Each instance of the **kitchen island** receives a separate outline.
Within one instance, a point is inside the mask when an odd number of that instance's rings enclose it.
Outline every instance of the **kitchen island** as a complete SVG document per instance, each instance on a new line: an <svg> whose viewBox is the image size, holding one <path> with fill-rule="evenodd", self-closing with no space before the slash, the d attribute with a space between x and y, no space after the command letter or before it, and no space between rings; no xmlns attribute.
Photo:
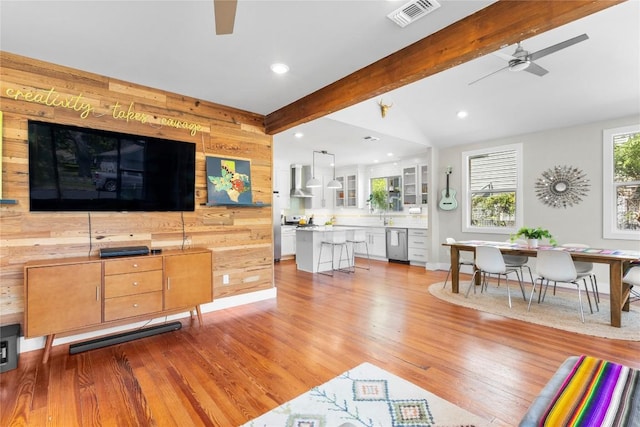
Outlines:
<svg viewBox="0 0 640 427"><path fill-rule="evenodd" d="M317 226L313 227L300 227L296 229L296 263L298 269L306 272L315 273L319 271L327 271L331 270L331 263L322 264L318 271L318 263L320 252L321 242L327 237L327 233L332 233L336 231L347 231L354 230L358 227L332 226ZM338 265L338 259L340 255L340 250L335 250L333 254L336 266ZM352 248L349 247L349 257L343 253L342 267L347 268L344 258L350 258ZM323 255L323 260L329 260L328 253L329 248L325 247Z"/></svg>

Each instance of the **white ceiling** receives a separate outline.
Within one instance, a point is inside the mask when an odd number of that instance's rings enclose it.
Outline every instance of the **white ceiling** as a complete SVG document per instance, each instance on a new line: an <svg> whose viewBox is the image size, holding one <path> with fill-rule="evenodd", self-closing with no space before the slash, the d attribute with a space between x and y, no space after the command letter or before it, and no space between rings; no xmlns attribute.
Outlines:
<svg viewBox="0 0 640 427"><path fill-rule="evenodd" d="M442 7L402 29L385 16L406 2L381 1L239 0L233 35L215 36L212 0L188 1L0 1L0 46L2 50L266 115L424 37L492 3L488 1L440 0ZM337 165L389 160L387 153L394 152L394 159L415 156L430 146L443 147L630 115L640 115L640 0L632 0L524 41L524 48L533 52L586 32L590 39L535 61L550 72L545 76L504 71L472 85L467 84L506 65L504 58L491 54L275 136L274 154L293 162L310 163L313 149L335 153ZM268 67L273 62L286 62L292 70L284 76L273 75ZM383 120L377 101L393 105ZM456 119L456 112L463 109L470 113L465 120ZM364 143L363 136L379 136L378 143ZM293 135L299 129L306 135L299 141ZM502 48L503 53L512 54L516 46Z"/></svg>

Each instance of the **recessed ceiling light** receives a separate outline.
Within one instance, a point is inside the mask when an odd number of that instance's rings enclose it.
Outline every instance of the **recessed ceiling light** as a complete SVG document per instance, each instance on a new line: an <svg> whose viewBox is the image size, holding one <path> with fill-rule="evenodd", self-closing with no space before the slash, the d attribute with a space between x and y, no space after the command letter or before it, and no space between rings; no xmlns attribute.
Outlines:
<svg viewBox="0 0 640 427"><path fill-rule="evenodd" d="M281 63L273 63L270 68L273 72L277 74L283 74L288 72L289 71L289 67L285 64Z"/></svg>
<svg viewBox="0 0 640 427"><path fill-rule="evenodd" d="M463 110L462 110L457 113L457 117L461 119L466 118L468 116L468 112Z"/></svg>
<svg viewBox="0 0 640 427"><path fill-rule="evenodd" d="M393 156L393 153L389 152L390 153L387 153L388 158L389 157Z"/></svg>
<svg viewBox="0 0 640 427"><path fill-rule="evenodd" d="M297 138L301 138L305 135L301 132L295 132L294 135Z"/></svg>

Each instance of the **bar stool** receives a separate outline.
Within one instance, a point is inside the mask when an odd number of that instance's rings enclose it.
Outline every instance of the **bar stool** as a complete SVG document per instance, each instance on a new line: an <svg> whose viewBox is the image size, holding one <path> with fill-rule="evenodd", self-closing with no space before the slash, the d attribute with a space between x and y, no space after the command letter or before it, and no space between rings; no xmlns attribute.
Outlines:
<svg viewBox="0 0 640 427"><path fill-rule="evenodd" d="M347 235L347 242L351 244L351 263L352 271L355 272L355 267L370 270L370 258L368 248L368 243L366 239L366 234L364 229L356 229L354 230L350 230ZM356 266L355 257L355 252L357 245L362 245L360 244L364 244L366 252L367 263L367 267Z"/></svg>
<svg viewBox="0 0 640 427"><path fill-rule="evenodd" d="M348 245L346 241L346 231L341 230L339 231L327 231L321 243L318 259L317 269L318 273L333 276L333 271L351 272L350 265L350 259ZM331 258L329 261L322 261L322 254L325 246L329 246ZM331 263L331 267L330 274L320 270L320 265ZM337 259L338 267L335 266L336 258L334 253L336 247L340 247L340 254ZM347 261L347 268L341 268L342 261ZM343 258L343 251L346 252L346 258Z"/></svg>

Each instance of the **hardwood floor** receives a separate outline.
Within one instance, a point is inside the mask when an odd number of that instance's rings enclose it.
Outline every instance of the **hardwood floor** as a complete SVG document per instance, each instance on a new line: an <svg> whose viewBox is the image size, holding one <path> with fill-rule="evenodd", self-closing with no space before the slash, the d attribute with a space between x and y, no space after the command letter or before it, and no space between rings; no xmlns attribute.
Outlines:
<svg viewBox="0 0 640 427"><path fill-rule="evenodd" d="M185 320L181 330L70 356L67 345L55 346L48 365L40 365L41 350L20 355L19 368L0 375L0 426L26 425L37 426L171 426L176 425L237 426L365 361L370 362L408 380L498 425L515 426L536 394L568 355L586 353L640 368L640 343L594 338L533 325L451 305L432 297L427 290L428 284L444 280L446 272L430 272L418 267L374 262L370 271L358 269L355 274L336 273L333 278L296 271L295 262L285 261L275 267L279 298L206 314L202 328Z"/></svg>

